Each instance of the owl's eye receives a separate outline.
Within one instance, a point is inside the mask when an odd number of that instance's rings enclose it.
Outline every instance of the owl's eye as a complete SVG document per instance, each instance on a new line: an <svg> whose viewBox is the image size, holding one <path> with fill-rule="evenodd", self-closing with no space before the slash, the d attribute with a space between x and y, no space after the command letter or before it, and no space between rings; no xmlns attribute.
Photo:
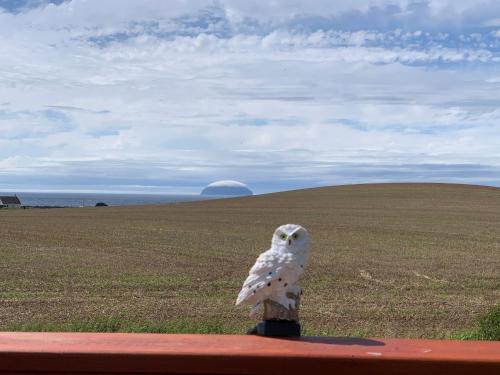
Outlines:
<svg viewBox="0 0 500 375"><path fill-rule="evenodd" d="M283 233L281 234L280 235L280 239L282 240L286 240L287 236Z"/></svg>
<svg viewBox="0 0 500 375"><path fill-rule="evenodd" d="M294 233L292 236L293 239L296 240L299 238L299 234L298 233Z"/></svg>

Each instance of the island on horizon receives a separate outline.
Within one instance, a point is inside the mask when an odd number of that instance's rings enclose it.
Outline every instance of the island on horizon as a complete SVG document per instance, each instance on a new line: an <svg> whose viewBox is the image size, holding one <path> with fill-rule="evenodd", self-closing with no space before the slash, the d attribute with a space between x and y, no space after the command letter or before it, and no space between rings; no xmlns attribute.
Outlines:
<svg viewBox="0 0 500 375"><path fill-rule="evenodd" d="M236 196L245 196L254 195L247 185L238 181L230 180L220 180L211 183L204 188L199 195L207 195Z"/></svg>

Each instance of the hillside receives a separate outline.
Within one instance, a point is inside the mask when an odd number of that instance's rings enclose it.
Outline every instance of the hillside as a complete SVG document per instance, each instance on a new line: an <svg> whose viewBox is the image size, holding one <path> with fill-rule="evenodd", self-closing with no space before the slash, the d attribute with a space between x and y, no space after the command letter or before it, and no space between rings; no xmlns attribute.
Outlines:
<svg viewBox="0 0 500 375"><path fill-rule="evenodd" d="M448 337L473 326L477 316L500 300L500 189L476 186L436 184L376 184L318 188L257 196L167 205L37 210L0 210L0 330L115 330L187 332L242 332L252 324L245 307L234 307L234 301L248 270L259 253L268 248L274 228L285 223L298 223L309 229L312 239L311 258L302 283L304 291L302 317L307 334L425 337Z"/></svg>

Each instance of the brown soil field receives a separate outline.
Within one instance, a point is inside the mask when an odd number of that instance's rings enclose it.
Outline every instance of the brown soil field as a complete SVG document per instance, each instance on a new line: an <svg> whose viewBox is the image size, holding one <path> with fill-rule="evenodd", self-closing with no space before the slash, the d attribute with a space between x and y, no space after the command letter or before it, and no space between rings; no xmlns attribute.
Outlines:
<svg viewBox="0 0 500 375"><path fill-rule="evenodd" d="M53 209L0 210L0 330L76 330L241 333L255 323L248 316L248 307L234 306L235 299L250 267L261 252L269 248L273 230L283 223L297 223L307 227L311 236L310 260L301 283L304 292L301 310L302 323L306 334L447 338L474 327L478 316L500 301L500 188L442 184L374 184L317 188L249 197L164 205Z"/></svg>

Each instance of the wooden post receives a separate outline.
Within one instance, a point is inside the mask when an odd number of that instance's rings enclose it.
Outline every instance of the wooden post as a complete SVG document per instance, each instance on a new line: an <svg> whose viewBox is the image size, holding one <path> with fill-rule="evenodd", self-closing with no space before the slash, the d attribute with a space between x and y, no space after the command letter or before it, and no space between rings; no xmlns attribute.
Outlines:
<svg viewBox="0 0 500 375"><path fill-rule="evenodd" d="M299 321L300 289L297 288L297 293L288 292L286 297L293 299L295 302L295 307L288 309L282 305L274 301L268 299L264 300L264 311L263 320L257 324L254 328L248 331L248 334L254 334L262 336L283 337L300 337L301 333L301 327Z"/></svg>
<svg viewBox="0 0 500 375"><path fill-rule="evenodd" d="M280 304L274 301L267 299L264 302L264 311L263 320L267 321L274 320L282 320L293 321L299 324L299 313L300 297L300 293L296 294L289 292L286 297L294 299L295 303L295 309L287 309Z"/></svg>

